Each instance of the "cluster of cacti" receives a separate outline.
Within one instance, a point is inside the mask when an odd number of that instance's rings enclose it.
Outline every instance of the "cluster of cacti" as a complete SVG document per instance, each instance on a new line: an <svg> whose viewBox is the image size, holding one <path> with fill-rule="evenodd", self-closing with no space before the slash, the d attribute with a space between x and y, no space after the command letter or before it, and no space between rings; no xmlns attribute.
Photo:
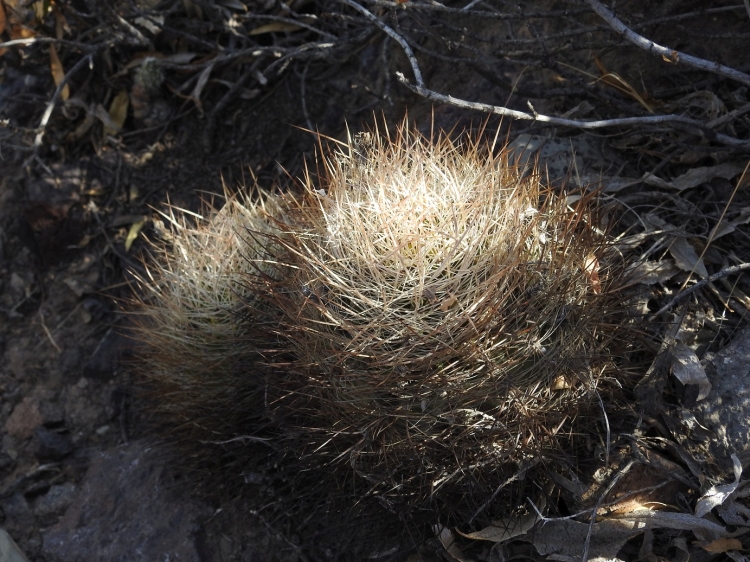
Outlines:
<svg viewBox="0 0 750 562"><path fill-rule="evenodd" d="M473 140L427 139L402 126L395 135L365 134L324 160L324 169L285 194L260 196L258 200L230 198L222 209L188 227L188 220L170 215L171 237L144 280L136 333L142 342L140 356L155 415L169 428L180 451L197 462L221 464L238 476L286 463L302 471L320 469L384 499L411 504L446 493L495 488L503 466L554 447L559 434L571 433L575 419L617 384L618 362L629 345L618 331L624 321L620 267L597 223L594 197L583 196L570 206L564 195L543 187L538 174L522 174L511 165L506 152Z"/></svg>

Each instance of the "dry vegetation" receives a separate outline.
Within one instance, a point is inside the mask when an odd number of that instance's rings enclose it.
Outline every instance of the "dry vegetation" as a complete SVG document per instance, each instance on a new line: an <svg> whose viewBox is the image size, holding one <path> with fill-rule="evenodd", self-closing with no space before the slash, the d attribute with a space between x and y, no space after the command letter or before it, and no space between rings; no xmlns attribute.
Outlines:
<svg viewBox="0 0 750 562"><path fill-rule="evenodd" d="M200 119L191 153L238 160L267 146L279 122L255 122L283 88L295 89L302 125L334 136L344 120L313 109L332 76L354 76L335 99L353 124L376 110L395 124L406 105L422 124L434 106L438 126L468 125L468 112L502 115L501 135L524 133L521 149L559 137L608 149L607 165L545 177L476 134L363 133L319 154L319 167L291 186L276 169L277 153L263 154L253 195L233 195L200 216L172 207L150 220L147 205L165 209L151 186L143 198L88 192L75 204L97 218L80 247L95 244L113 287L122 268L140 271L139 334L149 402L167 442L182 444L180 464L196 469L205 488L255 493L254 506L304 533L302 550L351 552L351 528L370 541L357 552L363 558L381 548L379 537L396 535L388 519L429 530L425 523L450 525L435 534L447 559L462 559L450 529L468 531L462 548L482 558L555 554L554 533L579 538L583 549L566 555L640 558L678 555L742 558L743 541L726 529L748 523L730 514L708 521L703 507L720 495L735 514L746 511L741 473L729 458L714 458L680 428L691 405L684 388L707 388L699 358L726 345L747 322L750 248L746 167L750 143L747 43L750 14L746 3L549 1L390 2L386 0L290 1L193 0L119 3L1 0L2 154L29 176L46 176L85 155L127 155L111 168L143 165L174 130ZM654 513L645 536L623 528L648 516L608 518L628 489L670 490L678 480L683 489L658 499L672 508ZM154 259L146 272L129 256L145 234L152 239ZM231 144L258 126L261 146ZM537 524L536 548L518 539ZM337 512L362 518L338 528ZM36 222L66 221L68 208ZM670 475L665 484L635 469ZM611 462L611 472L592 476L598 465ZM490 555L475 540L498 543ZM580 494L578 477L594 486ZM326 527L319 545L314 526ZM623 397L635 415L622 414Z"/></svg>

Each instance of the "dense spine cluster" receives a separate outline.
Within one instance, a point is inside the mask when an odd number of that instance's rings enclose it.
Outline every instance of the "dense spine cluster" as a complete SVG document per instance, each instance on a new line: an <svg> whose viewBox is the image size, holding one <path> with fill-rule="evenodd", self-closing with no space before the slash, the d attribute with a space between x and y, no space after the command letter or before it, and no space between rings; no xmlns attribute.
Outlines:
<svg viewBox="0 0 750 562"><path fill-rule="evenodd" d="M584 195L571 205L565 195L543 187L538 174L521 173L510 164L507 153L472 139L425 138L403 126L394 134L364 133L324 160L322 172L307 175L295 191L254 201L230 198L221 210L189 227L186 219L170 214L171 239L144 279L137 332L152 410L188 458L234 470L239 478L248 470L289 465L301 471L321 469L389 502L419 503L446 494L482 493L495 488L503 466L555 448L559 434L571 434L577 418L618 385L618 374L628 351L622 332L625 321L620 260L597 225L595 198Z"/></svg>

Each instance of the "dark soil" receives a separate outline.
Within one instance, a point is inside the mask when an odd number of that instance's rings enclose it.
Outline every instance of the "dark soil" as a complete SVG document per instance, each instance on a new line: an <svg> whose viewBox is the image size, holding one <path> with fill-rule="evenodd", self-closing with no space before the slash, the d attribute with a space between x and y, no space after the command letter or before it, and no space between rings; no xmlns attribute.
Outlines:
<svg viewBox="0 0 750 562"><path fill-rule="evenodd" d="M394 70L408 71L408 62L395 44L375 29L357 48L336 60L297 63L246 100L235 98L211 121L208 112L227 88L216 82L206 87L202 100L206 111L165 89L148 102L168 109L170 118L152 126L130 113L121 132L109 141L67 141L66 114L58 107L37 158L31 158L29 130L35 128L55 88L44 56L34 66L10 51L1 60L0 115L14 120L0 147L0 360L0 523L32 562L95 560L290 561L345 558L271 514L249 512L234 504L223 507L193 497L176 472L167 466L137 400L128 363L134 344L128 338L127 302L134 289L132 271L143 271L142 260L148 257L148 240L158 240L151 219L168 204L195 212L228 189L286 189L316 157L319 145L311 126L323 136L341 139L378 121L394 125L406 114L420 129L478 127L485 115L427 101L397 83ZM670 169L676 177L690 166L741 160L747 155L720 149L691 151L665 131L666 140L644 135L641 140L598 132L588 137L616 154L607 161L614 175L637 177L661 163L670 148L685 157ZM461 98L502 105L511 97L507 84L519 76L518 65L494 66L493 75L504 80L486 80L472 65L433 60L425 67L425 81L437 90ZM705 182L676 207L674 221L709 201L720 212L733 190L733 183L720 177ZM740 309L735 317L703 323L692 331L703 350L722 348L742 323ZM730 63L738 56L724 38L711 36L678 45L681 50ZM673 88L674 76L644 76L639 65L645 54L637 53L620 69L627 80L642 80L654 90ZM710 83L700 88L747 104L746 88L704 77ZM747 235L740 224L735 242L726 244L712 262L718 270L732 249L747 263ZM561 113L578 103L518 96L520 110L530 98L539 113ZM410 553L398 550L386 535L378 547L384 558L405 559ZM504 23L494 20L467 32L503 37ZM491 118L487 129L513 133L509 139L528 128ZM652 188L643 184L632 187L632 197L647 197ZM617 68L618 58L612 49L603 53L605 64ZM131 246L125 243L134 224L144 224ZM748 194L739 193L733 208L748 208ZM422 560L437 556L438 543L423 549ZM531 70L528 89L547 79ZM74 86L93 89L110 85L96 83L96 73L91 82ZM629 98L605 91L604 98ZM128 72L116 79L131 84ZM569 128L559 136L580 135ZM551 134L537 127L532 133ZM675 38L666 32L662 42Z"/></svg>

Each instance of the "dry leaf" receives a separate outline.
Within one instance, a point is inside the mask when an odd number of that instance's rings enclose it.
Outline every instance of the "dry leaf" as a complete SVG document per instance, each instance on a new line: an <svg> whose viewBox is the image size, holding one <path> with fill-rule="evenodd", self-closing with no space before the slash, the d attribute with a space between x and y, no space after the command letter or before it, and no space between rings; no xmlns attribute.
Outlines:
<svg viewBox="0 0 750 562"><path fill-rule="evenodd" d="M681 269L689 273L695 273L703 279L708 278L708 273L703 261L698 255L693 247L685 237L675 237L669 249L670 253L675 260L675 264Z"/></svg>
<svg viewBox="0 0 750 562"><path fill-rule="evenodd" d="M50 44L49 52L50 54L50 63L51 71L55 85L59 86L66 76L61 62L59 58L54 44ZM61 100L68 100L70 92L68 86L66 83L61 92Z"/></svg>
<svg viewBox="0 0 750 562"><path fill-rule="evenodd" d="M705 399L710 392L712 386L708 379L705 371L696 354L691 348L684 344L680 343L675 346L671 353L673 359L671 369L674 376L684 385L697 385L699 392L697 401Z"/></svg>
<svg viewBox="0 0 750 562"><path fill-rule="evenodd" d="M55 20L55 35L57 39L63 39L65 33L71 34L71 30L66 18L62 12L55 6L53 6L53 12Z"/></svg>
<svg viewBox="0 0 750 562"><path fill-rule="evenodd" d="M146 222L142 220L132 224L127 235L124 246L126 253L130 249L133 243L136 239L140 231Z"/></svg>
<svg viewBox="0 0 750 562"><path fill-rule="evenodd" d="M649 528L664 528L697 532L706 532L718 537L724 537L730 534L724 527L706 519L691 514L674 512L658 511L654 511L646 509L642 509L619 515L612 516L608 519L615 519L632 526L636 526L643 525L642 529Z"/></svg>
<svg viewBox="0 0 750 562"><path fill-rule="evenodd" d="M584 264L584 270L590 281L594 294L599 294L601 291L600 279L598 274L599 266L598 260L594 254L589 253Z"/></svg>
<svg viewBox="0 0 750 562"><path fill-rule="evenodd" d="M96 104L93 110L93 115L103 123L104 127L112 130L116 130L119 128L111 119L109 114L101 104Z"/></svg>
<svg viewBox="0 0 750 562"><path fill-rule="evenodd" d="M457 297L453 295L450 295L450 297L446 299L441 303L440 308L441 311L444 312L448 311L451 307L455 305L457 301Z"/></svg>
<svg viewBox="0 0 750 562"><path fill-rule="evenodd" d="M441 543L445 550L445 558L451 562L472 562L472 560L464 556L462 552L456 544L452 533L449 528L438 525L437 524L434 529Z"/></svg>
<svg viewBox="0 0 750 562"><path fill-rule="evenodd" d="M739 216L730 221L718 223L709 237L710 240L715 240L720 237L735 231L736 227L750 222L750 207L743 207L740 212Z"/></svg>
<svg viewBox="0 0 750 562"><path fill-rule="evenodd" d="M208 80L213 69L215 63L211 62L202 72L198 79L196 85L190 95L190 97L196 105L199 111L202 113L202 105L200 99L201 94Z"/></svg>
<svg viewBox="0 0 750 562"><path fill-rule="evenodd" d="M740 483L740 479L742 471L742 466L736 454L732 453L731 457L733 462L733 466L735 481L734 483L716 486L712 486L697 502L694 514L698 517L702 517L711 511L713 508L723 504L737 489Z"/></svg>
<svg viewBox="0 0 750 562"><path fill-rule="evenodd" d="M653 113L653 109L633 87L619 75L613 72L608 71L598 57L594 56L595 63L601 74L600 80L604 83L630 96L643 106L649 113Z"/></svg>
<svg viewBox="0 0 750 562"><path fill-rule="evenodd" d="M741 550L743 547L742 542L735 538L719 538L719 539L706 543L698 543L703 549L710 553L723 553L729 550Z"/></svg>
<svg viewBox="0 0 750 562"><path fill-rule="evenodd" d="M510 517L495 521L489 526L475 532L465 534L456 529L459 534L464 537L470 539L490 541L496 543L501 543L525 534L532 529L540 518L535 512L521 517Z"/></svg>
<svg viewBox="0 0 750 562"><path fill-rule="evenodd" d="M744 170L744 166L733 163L728 162L710 167L705 167L693 168L684 174L670 181L667 181L650 174L645 174L641 181L657 187L681 190L692 188L707 182L717 177L727 179L731 179L741 174Z"/></svg>
<svg viewBox="0 0 750 562"><path fill-rule="evenodd" d="M553 381L551 386L551 390L556 391L565 390L571 388L570 382L562 375L558 375Z"/></svg>
<svg viewBox="0 0 750 562"><path fill-rule="evenodd" d="M639 522L634 523L615 520L605 520L595 523L592 528L588 523L577 522L571 519L547 520L533 532L532 542L540 555L559 560L581 560L583 553L583 548L590 531L589 555L587 560L615 560L618 552L627 541L643 533L647 526Z"/></svg>
<svg viewBox="0 0 750 562"><path fill-rule="evenodd" d="M129 97L126 90L121 90L112 101L109 110L108 114L111 121L116 126L116 130L105 125L104 132L105 135L112 135L121 130L126 119L129 103Z"/></svg>
<svg viewBox="0 0 750 562"><path fill-rule="evenodd" d="M663 283L674 277L680 270L676 266L674 261L670 259L665 259L655 262L648 261L646 262L636 263L628 267L628 276L633 282L646 285L652 285L658 283Z"/></svg>
<svg viewBox="0 0 750 562"><path fill-rule="evenodd" d="M287 22L274 21L270 23L260 26L250 31L249 36L275 32L291 32L303 29L300 25Z"/></svg>

